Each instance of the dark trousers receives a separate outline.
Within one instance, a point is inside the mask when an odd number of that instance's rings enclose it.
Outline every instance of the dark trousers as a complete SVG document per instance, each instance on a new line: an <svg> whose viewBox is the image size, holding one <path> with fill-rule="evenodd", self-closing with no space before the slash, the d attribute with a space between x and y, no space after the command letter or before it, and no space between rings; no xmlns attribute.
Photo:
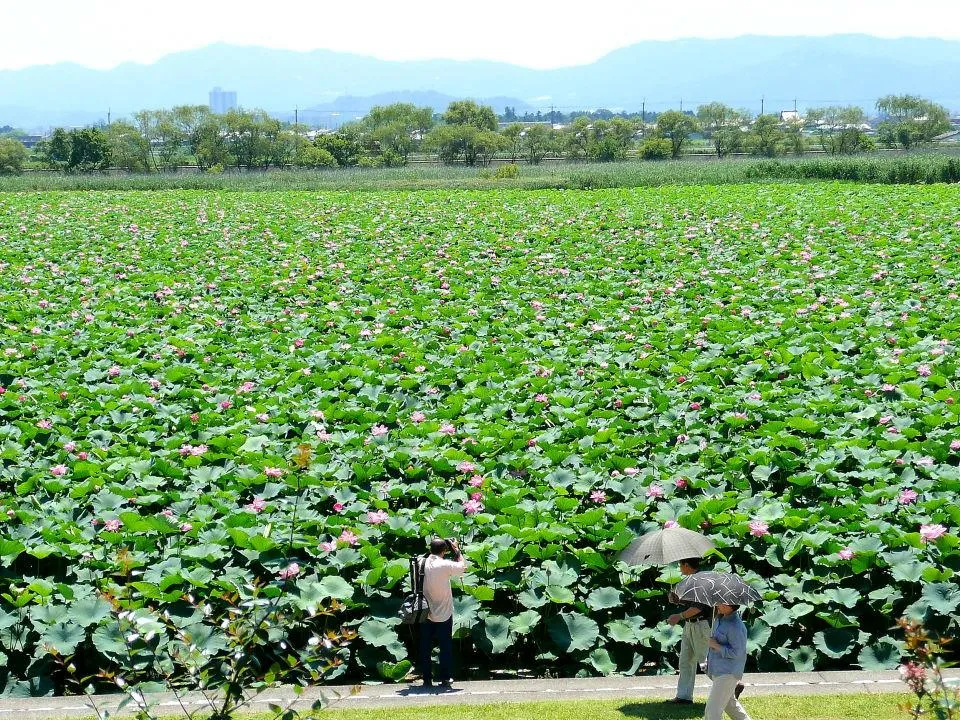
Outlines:
<svg viewBox="0 0 960 720"><path fill-rule="evenodd" d="M445 682L452 679L452 634L453 622L452 617L445 622L433 622L428 620L420 624L419 667L424 683L431 683L433 679L432 668L432 651L435 646L439 645L439 682Z"/></svg>

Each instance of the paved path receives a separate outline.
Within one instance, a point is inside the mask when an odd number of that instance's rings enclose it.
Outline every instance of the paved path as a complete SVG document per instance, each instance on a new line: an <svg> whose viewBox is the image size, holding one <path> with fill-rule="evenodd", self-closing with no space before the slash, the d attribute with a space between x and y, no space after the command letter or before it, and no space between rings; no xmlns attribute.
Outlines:
<svg viewBox="0 0 960 720"><path fill-rule="evenodd" d="M352 695L350 687L332 687L322 690L328 696L338 692L341 696L336 708L387 708L534 701L631 698L636 699L667 699L673 696L676 688L676 676L641 676L571 679L475 681L458 683L449 691L426 691L409 685L362 685ZM798 695L884 693L905 692L906 688L896 671L886 672L837 672L749 674L744 675L745 695ZM18 698L0 699L0 720L48 720L71 717L91 717L95 715L87 699L75 696L69 697L23 699ZM251 711L265 711L267 703L289 703L295 696L288 687L263 692L251 705ZM148 698L160 714L184 714L173 695L159 694ZM98 707L115 715L121 695L94 696ZM320 688L310 688L298 699L298 706L305 709L320 695ZM192 694L184 699L190 710L204 708L204 699ZM710 683L705 677L698 676L697 695L705 695ZM960 682L960 669L947 671L947 676ZM130 703L120 713L132 713L136 708Z"/></svg>

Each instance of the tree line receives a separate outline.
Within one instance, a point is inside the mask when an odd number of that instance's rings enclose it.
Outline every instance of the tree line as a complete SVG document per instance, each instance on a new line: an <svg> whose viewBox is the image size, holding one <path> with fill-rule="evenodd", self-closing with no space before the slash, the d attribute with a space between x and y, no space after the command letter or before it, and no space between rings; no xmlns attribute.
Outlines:
<svg viewBox="0 0 960 720"><path fill-rule="evenodd" d="M517 115L509 106L500 117L492 108L467 100L452 102L444 113L406 103L374 107L364 118L330 133L311 132L307 127L283 123L260 110L234 110L215 115L205 106L178 106L171 109L140 111L127 119L98 127L54 130L50 137L35 146L32 160L41 167L68 172L94 172L115 168L139 173L168 171L182 165L195 165L202 171L281 168L392 167L405 165L414 153L433 155L445 164L486 165L496 156L536 164L553 155L571 160L618 161L634 154L646 161L681 157L695 140L720 158L742 152L767 157L802 153L814 147L831 155L874 151L878 145L910 149L929 144L951 127L947 110L929 100L911 95L888 96L876 101L881 120L872 135L863 108L834 106L809 109L804 119L786 119L770 114L757 115L717 102L702 105L694 112L667 111L643 118L600 111L572 116L568 124L502 122ZM21 143L0 137L0 172L19 172L32 159Z"/></svg>

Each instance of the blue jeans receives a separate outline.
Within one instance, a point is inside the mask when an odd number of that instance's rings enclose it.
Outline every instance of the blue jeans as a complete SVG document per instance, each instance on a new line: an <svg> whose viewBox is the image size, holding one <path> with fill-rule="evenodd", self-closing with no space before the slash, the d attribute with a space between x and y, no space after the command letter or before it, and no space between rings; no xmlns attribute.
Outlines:
<svg viewBox="0 0 960 720"><path fill-rule="evenodd" d="M420 624L419 667L424 683L432 683L433 678L432 669L432 651L435 645L439 645L439 682L445 682L452 679L452 637L453 621L451 616L446 622L433 622L428 620Z"/></svg>

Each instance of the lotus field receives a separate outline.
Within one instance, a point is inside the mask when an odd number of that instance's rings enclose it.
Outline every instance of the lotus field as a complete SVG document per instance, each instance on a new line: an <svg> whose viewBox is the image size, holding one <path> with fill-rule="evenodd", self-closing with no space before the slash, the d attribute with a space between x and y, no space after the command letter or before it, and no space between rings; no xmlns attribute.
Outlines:
<svg viewBox="0 0 960 720"><path fill-rule="evenodd" d="M890 187L822 184L701 187L597 191L371 193L49 193L0 195L0 681L8 693L68 690L64 657L88 675L105 668L148 681L156 668L131 660L131 642L155 649L177 639L162 629L176 624L194 646L222 653L228 645L204 615L255 587L303 615L299 639L279 626L269 632L284 653L306 652L308 635L342 627L357 631L330 677L378 679L403 675L408 632L395 618L407 587L408 559L433 535L461 538L473 569L456 588L455 631L463 676L507 670L571 675L670 671L681 631L663 623L675 568L626 567L615 557L635 536L675 522L715 539L718 569L733 567L764 594L765 601L749 613L750 670L896 667L901 655L894 619L907 612L942 628L958 619L960 444L960 190L950 186ZM118 610L145 629L134 638L119 629Z"/></svg>

